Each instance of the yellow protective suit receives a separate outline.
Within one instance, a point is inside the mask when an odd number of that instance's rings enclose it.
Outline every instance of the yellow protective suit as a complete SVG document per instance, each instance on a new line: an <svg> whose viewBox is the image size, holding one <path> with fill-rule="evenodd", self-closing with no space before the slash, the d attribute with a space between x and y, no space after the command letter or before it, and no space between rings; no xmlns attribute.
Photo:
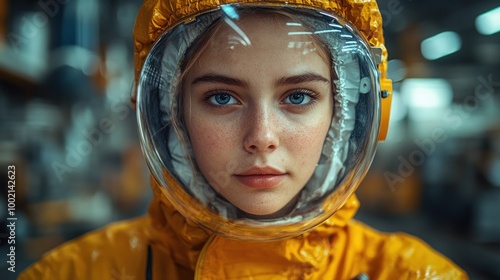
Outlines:
<svg viewBox="0 0 500 280"><path fill-rule="evenodd" d="M148 216L113 224L69 242L50 252L20 275L19 280L98 279L119 279L126 280L155 279L183 280L189 279L355 279L363 274L372 279L467 279L465 273L450 261L416 238L405 234L386 234L378 232L352 219L360 203L353 194L336 214L312 230L297 237L277 241L263 242L235 240L216 235L201 228L177 212L165 196L166 189L156 183L153 177L154 198L150 206ZM136 64L136 78L152 45L167 27L194 14L217 5L242 1L172 1L146 0L138 16L135 33ZM382 73L382 87L389 90L390 84L385 82L386 54L383 43L381 18L375 1L359 0L317 1L313 0L287 0L293 4L304 4L333 11L350 20L357 26L373 46L384 48L380 69ZM285 1L274 1L276 5ZM254 0L248 0L244 2L258 2Z"/></svg>
<svg viewBox="0 0 500 280"><path fill-rule="evenodd" d="M359 206L358 200L353 195L338 212L324 223L310 232L294 238L270 242L257 242L234 240L211 234L193 224L173 209L163 193L165 189L153 183L154 197L149 210L149 216L113 224L67 243L47 254L20 275L19 280L98 279L117 279L125 280L158 279L180 280L193 279L331 279L353 279L364 273L372 279L467 279L465 273L450 261L416 238L405 234L386 234L378 232L357 221L351 220Z"/></svg>

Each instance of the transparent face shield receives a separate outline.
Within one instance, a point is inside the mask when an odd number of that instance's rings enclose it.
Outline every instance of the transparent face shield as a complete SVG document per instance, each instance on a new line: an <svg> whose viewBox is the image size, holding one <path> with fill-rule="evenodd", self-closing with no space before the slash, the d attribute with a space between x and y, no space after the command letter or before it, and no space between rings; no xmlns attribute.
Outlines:
<svg viewBox="0 0 500 280"><path fill-rule="evenodd" d="M258 240L276 240L301 234L326 220L340 208L356 189L372 162L376 148L380 114L380 100L379 75L368 44L350 24L339 16L303 7L276 7L248 5L224 5L218 9L200 14L166 31L155 44L145 61L138 86L137 113L142 148L155 181L165 189L167 198L182 215L207 229L231 238ZM255 134L272 135L276 143L263 143Z"/></svg>

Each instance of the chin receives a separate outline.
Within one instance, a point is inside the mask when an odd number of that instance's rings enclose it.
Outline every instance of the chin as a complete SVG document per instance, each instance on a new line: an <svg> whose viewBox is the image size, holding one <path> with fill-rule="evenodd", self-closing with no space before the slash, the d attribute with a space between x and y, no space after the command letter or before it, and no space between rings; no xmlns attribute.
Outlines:
<svg viewBox="0 0 500 280"><path fill-rule="evenodd" d="M288 214L291 210L286 204L282 205L278 205L266 205L262 207L248 206L250 207L238 207L242 212L242 216L249 218L256 219L264 219L279 218Z"/></svg>
<svg viewBox="0 0 500 280"><path fill-rule="evenodd" d="M268 195L249 196L244 200L232 201L233 205L234 205L241 211L241 215L249 218L256 219L264 219L279 218L285 216L291 212L292 212L295 207L298 200L299 195L298 194L293 197L289 198L281 193L276 194Z"/></svg>
<svg viewBox="0 0 500 280"><path fill-rule="evenodd" d="M275 214L278 212L280 212L280 208L262 208L264 209L258 208L260 209L249 209L249 211L243 211L251 215L260 216L266 216Z"/></svg>

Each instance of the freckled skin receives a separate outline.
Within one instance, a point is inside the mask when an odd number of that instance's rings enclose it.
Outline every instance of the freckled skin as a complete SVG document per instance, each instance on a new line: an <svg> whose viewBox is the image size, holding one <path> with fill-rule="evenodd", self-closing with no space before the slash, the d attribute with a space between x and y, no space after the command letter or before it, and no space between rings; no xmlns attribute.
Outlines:
<svg viewBox="0 0 500 280"><path fill-rule="evenodd" d="M300 48L290 48L290 40L311 42L313 38L309 35L287 36L288 31L297 31L297 27L293 30L286 26L287 19L280 17L260 16L253 15L242 18L238 23L250 42L247 46L240 43L236 44L234 38L241 35L224 24L202 53L199 59L188 72L183 82L184 102L183 113L196 161L201 171L212 187L230 202L245 213L266 217L270 217L293 204L294 200L312 175L320 156L324 140L330 125L333 108L330 63L319 53L324 50L306 51ZM263 189L250 188L236 179L235 175L253 166L270 166L285 173L283 180L275 187ZM317 93L315 101L309 106L300 106L289 103L288 97L298 89L306 89ZM287 84L277 84L278 79L311 72L326 78L326 81L310 81ZM228 84L223 82L212 82L194 83L195 79L204 75L213 73L243 81L243 85ZM207 104L207 93L220 91L232 96L230 104L217 107Z"/></svg>

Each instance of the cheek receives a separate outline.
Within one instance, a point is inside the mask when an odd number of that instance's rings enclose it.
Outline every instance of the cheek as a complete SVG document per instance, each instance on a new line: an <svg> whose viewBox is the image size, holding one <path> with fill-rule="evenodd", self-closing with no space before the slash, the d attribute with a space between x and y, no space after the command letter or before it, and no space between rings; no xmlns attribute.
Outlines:
<svg viewBox="0 0 500 280"><path fill-rule="evenodd" d="M205 112L207 109L197 102L193 101L189 96L185 98L183 106L183 116L191 143L195 152L198 151L210 152L218 149L232 140L234 132L232 128L235 125L230 121L218 118L215 119ZM186 89L189 93L189 88Z"/></svg>
<svg viewBox="0 0 500 280"><path fill-rule="evenodd" d="M217 148L216 142L218 144L221 140L221 136L214 132L218 131L217 126L212 125L211 123L195 117L190 120L188 126L188 130L191 142L197 158L203 158L203 154L199 155L197 154L201 152L204 153L208 153L213 150Z"/></svg>
<svg viewBox="0 0 500 280"><path fill-rule="evenodd" d="M300 129L290 132L287 138L287 145L292 153L296 155L300 162L304 164L310 163L315 165L319 159L323 146L326 137L330 126L330 120L325 118L319 118L313 121L312 121L305 125Z"/></svg>
<svg viewBox="0 0 500 280"><path fill-rule="evenodd" d="M326 102L319 109L306 116L303 120L300 125L294 127L298 129L289 136L295 142L295 146L306 151L310 152L316 150L321 150L330 126L333 113L333 106Z"/></svg>
<svg viewBox="0 0 500 280"><path fill-rule="evenodd" d="M326 130L322 127L319 126L315 127L310 127L303 130L298 133L294 136L290 137L292 144L294 148L297 152L302 154L309 155L304 159L314 156L318 155L322 148L326 134Z"/></svg>
<svg viewBox="0 0 500 280"><path fill-rule="evenodd" d="M290 131L288 136L294 147L297 153L305 154L304 162L314 156L316 156L315 160L318 159L323 147L324 142L330 128L333 114L333 103L332 96L330 95L326 99L321 101L317 108L306 115L305 115L293 125L295 131Z"/></svg>
<svg viewBox="0 0 500 280"><path fill-rule="evenodd" d="M231 150L230 147L234 146L237 141L234 136L234 131L230 127L209 121L207 118L193 116L187 123L188 131L195 158L202 172L206 173L207 169L216 170L223 168L224 162L227 161L227 152Z"/></svg>

